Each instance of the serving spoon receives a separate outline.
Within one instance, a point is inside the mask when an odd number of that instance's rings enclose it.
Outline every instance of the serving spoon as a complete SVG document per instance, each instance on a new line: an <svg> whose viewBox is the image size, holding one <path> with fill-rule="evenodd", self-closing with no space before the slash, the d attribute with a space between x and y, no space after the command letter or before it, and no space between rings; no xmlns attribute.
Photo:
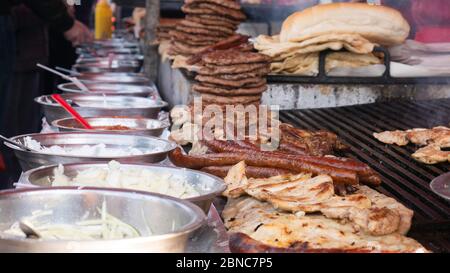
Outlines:
<svg viewBox="0 0 450 273"><path fill-rule="evenodd" d="M36 152L36 150L30 148L24 145L19 142L12 140L0 134L0 139L1 139L5 142L9 143L23 150L27 151Z"/></svg>
<svg viewBox="0 0 450 273"><path fill-rule="evenodd" d="M27 224L22 221L19 222L19 227L22 232L26 235L26 238L34 239L38 239L41 238L41 237L37 231L36 231L31 227Z"/></svg>
<svg viewBox="0 0 450 273"><path fill-rule="evenodd" d="M51 95L51 96L53 100L54 100L62 107L72 116L86 129L93 129L93 128L77 111L66 101L58 94L55 94Z"/></svg>
<svg viewBox="0 0 450 273"><path fill-rule="evenodd" d="M41 68L59 76L63 78L64 79L68 80L75 84L78 88L83 91L90 92L90 90L79 80L75 77L72 77L59 72L53 69L39 63L37 63L37 66Z"/></svg>

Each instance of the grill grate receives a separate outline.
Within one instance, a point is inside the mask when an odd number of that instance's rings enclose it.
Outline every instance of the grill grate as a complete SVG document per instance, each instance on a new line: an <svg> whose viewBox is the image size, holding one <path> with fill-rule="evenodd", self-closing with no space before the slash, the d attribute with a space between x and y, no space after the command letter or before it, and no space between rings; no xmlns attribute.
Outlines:
<svg viewBox="0 0 450 273"><path fill-rule="evenodd" d="M382 176L383 184L377 189L381 192L396 199L415 211L413 226L410 235L418 240L433 251L442 252L450 252L450 202L433 193L429 187L430 181L439 175L450 171L450 163L443 163L432 165L428 165L415 161L410 155L418 148L413 145L402 147L394 145L385 145L374 138L371 133L397 129L404 130L414 128L429 128L440 125L448 126L450 122L450 99L411 102L399 101L347 107L281 111L280 116L281 120L301 128L313 130L324 129L337 133L346 145L350 145L350 151L343 155L354 158L368 164ZM439 232L435 232L438 226L440 228Z"/></svg>

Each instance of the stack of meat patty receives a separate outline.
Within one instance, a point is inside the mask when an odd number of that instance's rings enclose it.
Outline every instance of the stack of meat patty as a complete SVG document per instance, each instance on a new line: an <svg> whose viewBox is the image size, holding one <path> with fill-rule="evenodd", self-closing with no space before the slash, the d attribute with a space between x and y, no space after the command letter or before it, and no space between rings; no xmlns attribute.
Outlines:
<svg viewBox="0 0 450 273"><path fill-rule="evenodd" d="M240 4L232 0L185 0L182 10L187 16L177 25L175 30L169 31L172 38L172 43L170 51L171 55L178 55L189 56L199 53L207 47L235 34L235 31L240 23L246 18L244 14L241 10Z"/></svg>
<svg viewBox="0 0 450 273"><path fill-rule="evenodd" d="M223 106L228 105L248 105L252 104L259 105L262 94L267 88L265 76L269 73L270 69L269 64L269 58L262 54L238 50L240 49L230 49L228 50L218 50L204 55L202 58L201 66L195 79L200 83L193 84L193 90L201 94L204 105L215 104Z"/></svg>
<svg viewBox="0 0 450 273"><path fill-rule="evenodd" d="M165 40L170 40L170 36L169 32L172 30L175 30L177 24L179 23L180 19L166 18L161 18L156 30L156 35L158 42L167 41Z"/></svg>

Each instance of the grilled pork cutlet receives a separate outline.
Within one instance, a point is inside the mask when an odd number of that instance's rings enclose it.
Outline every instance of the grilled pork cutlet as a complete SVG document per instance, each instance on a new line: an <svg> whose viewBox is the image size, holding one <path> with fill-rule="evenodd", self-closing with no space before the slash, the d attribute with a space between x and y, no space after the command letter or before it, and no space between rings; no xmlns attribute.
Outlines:
<svg viewBox="0 0 450 273"><path fill-rule="evenodd" d="M369 235L357 229L350 223L346 223L327 218L321 215L302 215L280 212L273 208L270 204L256 200L250 197L241 197L237 199L229 199L222 215L226 227L231 234L230 246L231 250L243 250L247 252L257 252L251 250L259 248L262 243L266 252L281 251L294 252L298 249L301 252L411 252L428 252L419 242L398 233L380 236ZM248 235L251 239L250 244L246 241L232 239L242 233Z"/></svg>
<svg viewBox="0 0 450 273"><path fill-rule="evenodd" d="M282 175L264 179L248 179L245 175L245 163L241 162L230 169L229 174L224 180L229 189L224 192L226 196L235 198L247 194L261 201L266 201L277 209L294 213L310 213L319 212L327 217L341 220L353 224L355 228L371 235L384 235L394 233L406 234L409 229L413 212L394 200L376 192L367 187L356 185L357 193L341 196L335 194L332 178L326 175L319 175L313 178L310 174Z"/></svg>

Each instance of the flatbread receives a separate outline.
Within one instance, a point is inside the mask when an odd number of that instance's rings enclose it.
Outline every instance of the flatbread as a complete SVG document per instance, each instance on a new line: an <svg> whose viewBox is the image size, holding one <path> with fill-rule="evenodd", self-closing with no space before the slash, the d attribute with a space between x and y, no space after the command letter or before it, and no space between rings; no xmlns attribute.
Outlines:
<svg viewBox="0 0 450 273"><path fill-rule="evenodd" d="M270 58L267 56L262 54L250 52L245 52L237 51L232 49L230 50L219 50L206 54L202 57L202 61L207 64L212 64L220 66L234 65L239 64L259 63L270 62Z"/></svg>
<svg viewBox="0 0 450 273"><path fill-rule="evenodd" d="M214 76L198 75L195 78L197 81L207 83L224 86L233 87L244 87L250 84L251 85L252 84L258 86L264 85L266 82L266 80L259 77L247 78L239 80L227 80L218 78Z"/></svg>
<svg viewBox="0 0 450 273"><path fill-rule="evenodd" d="M309 76L317 75L318 73L319 53L310 53L308 54L300 54L291 56L280 62L273 62L270 67L272 72L282 74L306 75ZM334 52L327 55L325 67L325 71L328 72L335 68L344 67L348 67L352 68L361 67L383 63L379 58L372 54L357 54L349 52Z"/></svg>
<svg viewBox="0 0 450 273"><path fill-rule="evenodd" d="M213 94L217 95L228 96L239 96L258 95L266 91L268 86L264 84L258 87L244 88L230 89L226 89L218 87L214 87L206 86L202 84L194 84L191 90L201 93Z"/></svg>
<svg viewBox="0 0 450 273"><path fill-rule="evenodd" d="M275 60L281 60L296 54L303 54L323 51L324 50L329 49L337 51L345 48L346 49L351 52L361 54L366 54L372 52L375 46L375 45L361 36L356 34L329 34L320 36L298 43L290 42L281 43L279 40L279 36L272 36L262 35L258 36L253 46L261 53L271 57Z"/></svg>

